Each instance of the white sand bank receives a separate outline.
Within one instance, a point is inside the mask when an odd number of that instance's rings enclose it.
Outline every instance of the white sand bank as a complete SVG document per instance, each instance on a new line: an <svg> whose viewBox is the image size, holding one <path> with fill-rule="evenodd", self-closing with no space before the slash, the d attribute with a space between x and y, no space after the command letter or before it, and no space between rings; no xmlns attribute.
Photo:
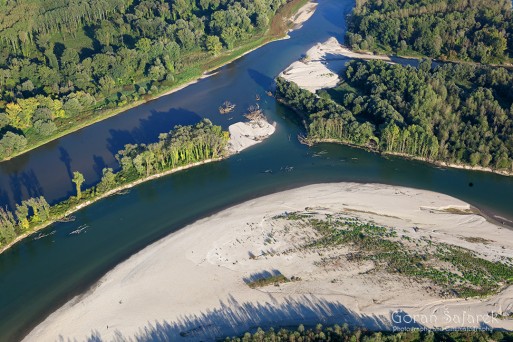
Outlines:
<svg viewBox="0 0 513 342"><path fill-rule="evenodd" d="M72 300L52 314L26 337L26 341L83 340L89 337L110 341L155 339L177 341L211 340L226 335L238 334L251 328L321 322L328 324L347 322L375 329L394 329L391 314L394 310L403 310L409 315L426 315L432 322L421 322L430 327L444 327L479 326L479 322L460 322L462 315L484 318L491 311L502 313L513 309L513 288L508 288L488 299L443 299L425 284L385 273L367 272L373 268L369 262L355 263L343 262L327 267L318 266L322 255L295 248L312 233L300 227L281 223L272 218L285 212L299 211L314 207L318 213L342 213L395 228L399 234L415 238L423 237L468 248L491 260L513 256L513 231L491 224L475 214L464 215L445 212L445 208L469 209L468 204L445 195L421 190L376 184L337 183L312 185L251 200L199 221L149 246L109 272L88 292ZM250 290L243 280L257 273L277 270L287 277L301 277L300 281ZM513 321L489 318L489 326L513 329Z"/></svg>
<svg viewBox="0 0 513 342"><path fill-rule="evenodd" d="M313 2L308 2L308 3L301 7L298 11L293 17L289 19L292 24L293 24L293 28L290 30L296 30L301 28L303 23L310 19L311 17L314 13L316 9L318 4Z"/></svg>
<svg viewBox="0 0 513 342"><path fill-rule="evenodd" d="M239 122L229 126L230 139L228 145L228 150L230 154L235 154L264 140L274 133L276 124L271 124L264 119L260 119L258 120L252 120L248 122Z"/></svg>
<svg viewBox="0 0 513 342"><path fill-rule="evenodd" d="M340 44L336 38L332 37L325 42L317 44L306 52L306 57L300 61L297 61L293 63L279 75L287 80L295 83L302 88L310 91L314 93L320 89L333 87L337 85L339 81L337 73L343 70L345 64L352 59L378 59L387 61L391 61L390 57L363 53L357 53Z"/></svg>

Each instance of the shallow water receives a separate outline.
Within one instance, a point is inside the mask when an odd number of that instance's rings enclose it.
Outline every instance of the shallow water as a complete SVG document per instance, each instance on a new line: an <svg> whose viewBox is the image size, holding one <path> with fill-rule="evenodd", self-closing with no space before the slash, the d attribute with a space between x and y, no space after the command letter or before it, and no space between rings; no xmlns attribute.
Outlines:
<svg viewBox="0 0 513 342"><path fill-rule="evenodd" d="M322 41L333 35L342 40L344 29L344 18L353 5L353 1L321 0L316 13L302 29L291 33L291 39L271 43L222 68L220 72L178 92L133 109L125 113L81 130L12 160L0 164L0 203L6 204L29 195L43 194L52 202L73 192L70 174L77 170L84 174L88 184L97 182L103 166L116 167L114 153L128 143L154 141L159 133L170 129L175 125L193 123L205 117L225 127L240 119L246 108L255 102L255 95L260 93L260 104L270 120L277 121L277 132L266 141L229 159L180 172L136 187L127 194L112 196L78 212L74 222L55 224L42 232L48 236L37 239L29 237L0 256L0 340L11 341L72 296L86 289L108 270L145 246L199 218L245 200L278 191L312 183L348 181L388 183L437 191L454 196L507 218L513 217L513 178L488 173L439 168L420 162L391 157L385 158L373 153L339 145L324 144L309 148L298 143L296 137L301 130L290 111L265 94L277 74L318 41ZM227 99L237 104L236 111L226 115L219 115L216 108ZM83 229L78 233L70 234L78 229Z"/></svg>

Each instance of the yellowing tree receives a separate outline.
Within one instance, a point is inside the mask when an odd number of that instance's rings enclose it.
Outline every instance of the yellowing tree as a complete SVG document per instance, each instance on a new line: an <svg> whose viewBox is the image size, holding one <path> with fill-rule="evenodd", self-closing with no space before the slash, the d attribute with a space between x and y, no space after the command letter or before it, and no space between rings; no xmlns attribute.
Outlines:
<svg viewBox="0 0 513 342"><path fill-rule="evenodd" d="M32 126L32 118L36 109L37 109L39 105L39 101L35 98L28 98L26 99L18 99L17 103L11 103L7 104L6 109L6 113L10 123L13 127L21 129L26 129Z"/></svg>
<svg viewBox="0 0 513 342"><path fill-rule="evenodd" d="M54 101L53 99L53 108L52 112L53 114L53 118L64 118L65 116L65 112L63 108L63 103L59 100L55 99Z"/></svg>
<svg viewBox="0 0 513 342"><path fill-rule="evenodd" d="M9 124L14 127L17 128L21 128L20 125L20 114L22 110L20 106L18 104L14 103L8 103L6 107L6 114L9 120Z"/></svg>
<svg viewBox="0 0 513 342"><path fill-rule="evenodd" d="M74 184L75 182L77 195L76 196L79 201L81 198L82 193L81 192L81 187L85 180L84 176L80 173L81 172L76 171L74 172L73 173L73 177L72 181Z"/></svg>
<svg viewBox="0 0 513 342"><path fill-rule="evenodd" d="M220 53L222 49L222 45L220 41L219 37L215 36L207 36L206 43L206 47L209 52L214 55L216 55Z"/></svg>

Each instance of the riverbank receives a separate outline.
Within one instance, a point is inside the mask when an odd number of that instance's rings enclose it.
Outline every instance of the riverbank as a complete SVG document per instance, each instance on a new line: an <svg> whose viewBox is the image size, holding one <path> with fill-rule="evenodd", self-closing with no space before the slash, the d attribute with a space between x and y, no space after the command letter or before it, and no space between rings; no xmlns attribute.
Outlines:
<svg viewBox="0 0 513 342"><path fill-rule="evenodd" d="M488 167L476 166L467 165L434 160L402 153L390 152L385 151L381 151L371 148L368 146L358 145L350 142L337 140L338 139L302 139L301 142L311 146L315 144L322 143L332 143L344 145L352 147L366 150L366 151L378 153L384 156L395 156L400 157L405 159L421 161L441 168L451 168L492 173L498 174L504 176L513 176L513 172L508 172L506 171L493 169ZM279 101L285 104L287 103L282 100Z"/></svg>
<svg viewBox="0 0 513 342"><path fill-rule="evenodd" d="M489 167L475 166L468 165L455 163L451 163L442 161L432 160L425 158L399 153L391 152L384 152L381 154L386 155L398 156L400 157L409 159L422 161L431 164L441 167L448 168L453 168L469 170L474 171L489 172L494 173L505 176L513 176L513 172L509 172L501 170L497 170Z"/></svg>
<svg viewBox="0 0 513 342"><path fill-rule="evenodd" d="M25 153L91 125L122 113L141 105L159 98L176 92L196 83L202 79L214 75L213 71L218 69L271 42L288 38L287 32L292 28L297 29L304 21L308 20L315 10L311 7L312 2L308 0L292 0L279 9L272 21L267 31L259 37L255 37L255 39L240 46L204 61L201 65L194 65L180 74L174 75L178 82L170 87L164 87L151 96L147 96L143 99L133 102L121 107L106 110L94 111L88 116L75 118L64 125L58 133L50 137L39 140L23 150L4 159L0 160L0 162L12 159ZM307 11L311 15L300 15L298 19L296 16L304 12Z"/></svg>
<svg viewBox="0 0 513 342"><path fill-rule="evenodd" d="M58 221L65 219L79 210L107 197L111 196L117 193L131 188L143 183L171 174L197 166L225 159L250 147L261 142L270 136L275 132L275 123L270 124L263 115L262 117L256 120L251 120L247 122L240 122L229 126L230 139L227 144L225 155L218 158L212 158L178 167L155 174L124 184L99 195L95 195L92 199L81 202L73 206L60 214L45 222L36 226L29 231L21 235L0 249L0 254L7 250L18 242ZM56 206L61 204L57 202Z"/></svg>
<svg viewBox="0 0 513 342"><path fill-rule="evenodd" d="M421 322L425 327L480 327L490 312L501 314L513 311L513 288L504 286L499 293L486 298L466 299L440 293L436 284L384 272L368 261L355 262L354 251L346 246L311 250L301 247L317 235L308 227L289 218L296 212L313 217L333 217L337 215L390 227L408 245L431 243L455 246L470 250L486 260L504 262L513 257L513 231L489 223L481 216L471 213L469 204L445 195L423 190L375 184L335 183L308 186L267 196L246 202L199 221L149 246L109 272L86 293L76 297L52 314L26 337L26 341L41 340L98 338L105 341L121 336L127 339L141 339L157 336L170 340L193 339L211 340L261 327L284 325L349 323L377 330L393 330L397 325L392 312L431 317L432 322ZM272 282L255 288L249 286L252 280L267 274L280 274L289 280L277 286ZM513 320L490 319L489 327L513 329ZM444 319L446 312L455 318L464 315L482 318L475 321L463 323Z"/></svg>

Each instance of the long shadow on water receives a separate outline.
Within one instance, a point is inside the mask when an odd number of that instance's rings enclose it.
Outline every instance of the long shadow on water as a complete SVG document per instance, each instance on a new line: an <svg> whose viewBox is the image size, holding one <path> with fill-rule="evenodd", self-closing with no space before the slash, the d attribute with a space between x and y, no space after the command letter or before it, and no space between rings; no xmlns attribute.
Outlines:
<svg viewBox="0 0 513 342"><path fill-rule="evenodd" d="M103 174L103 169L107 167L107 166L104 160L101 156L94 155L93 158L94 162L94 166L93 167L94 171L100 180L102 178Z"/></svg>
<svg viewBox="0 0 513 342"><path fill-rule="evenodd" d="M255 82L264 89L269 89L275 81L270 77L266 76L266 75L254 69L247 69L248 73L252 80Z"/></svg>
<svg viewBox="0 0 513 342"><path fill-rule="evenodd" d="M9 197L6 191L5 191L1 189L0 190L0 203L5 203L6 206L7 204L8 202L9 204Z"/></svg>
<svg viewBox="0 0 513 342"><path fill-rule="evenodd" d="M73 178L73 174L72 170L71 165L72 160L67 150L62 147L59 147L60 157L59 159L65 164L66 170L69 178L71 179Z"/></svg>
<svg viewBox="0 0 513 342"><path fill-rule="evenodd" d="M109 151L113 156L127 144L144 143L150 143L158 141L158 137L160 133L166 133L178 125L188 125L198 123L202 118L202 116L182 108L177 108L167 111L152 111L150 116L140 120L139 125L132 129L112 129L109 131L111 136L107 139L107 147ZM33 168L23 172L9 170L10 163L2 163L0 166L8 172L8 181L4 188L0 194L0 204L7 207L12 210L15 204L27 198L45 195L41 184ZM113 165L105 159L105 156L95 155L92 156L93 160L94 177L87 177L88 186L96 184L101 180L103 167L111 167L117 171L120 165ZM59 155L59 160L65 167L67 176L70 183L73 176L73 159L67 149L63 147L58 147ZM63 200L74 194L74 187L70 187L70 190L63 194L49 199L49 203L55 203ZM26 162L28 162L28 153L17 158L22 159L27 158Z"/></svg>
<svg viewBox="0 0 513 342"><path fill-rule="evenodd" d="M127 144L135 144L156 142L160 133L166 133L178 125L188 125L195 124L203 118L198 114L182 108L173 108L166 112L152 111L150 116L140 120L140 124L136 127L130 130L125 130L113 129L109 130L111 136L107 140L107 149L114 155Z"/></svg>
<svg viewBox="0 0 513 342"><path fill-rule="evenodd" d="M30 171L19 173L14 173L9 176L9 182L14 199L15 203L20 203L22 199L22 194L25 189L27 194L27 198L33 197L37 197L43 194L43 190L37 177L33 169L28 170Z"/></svg>

